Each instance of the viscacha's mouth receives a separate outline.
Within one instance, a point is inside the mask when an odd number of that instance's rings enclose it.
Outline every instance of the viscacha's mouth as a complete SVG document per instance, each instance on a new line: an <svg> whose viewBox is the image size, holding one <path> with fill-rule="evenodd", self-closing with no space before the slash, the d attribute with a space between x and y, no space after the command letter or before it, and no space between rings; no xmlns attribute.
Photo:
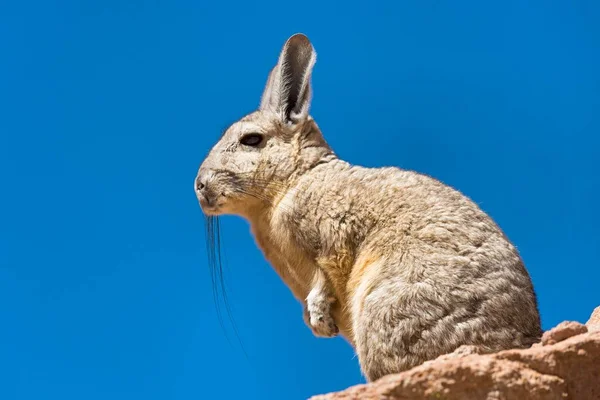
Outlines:
<svg viewBox="0 0 600 400"><path fill-rule="evenodd" d="M224 200L225 196L223 194L216 196L211 196L198 190L197 194L198 200L200 204L202 211L207 215L217 215L221 213L219 211L224 204Z"/></svg>

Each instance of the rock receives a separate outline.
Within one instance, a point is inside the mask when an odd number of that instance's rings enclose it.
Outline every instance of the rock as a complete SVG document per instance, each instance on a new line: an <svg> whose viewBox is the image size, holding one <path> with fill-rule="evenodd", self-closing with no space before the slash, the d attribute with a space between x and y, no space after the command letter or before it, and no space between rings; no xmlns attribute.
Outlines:
<svg viewBox="0 0 600 400"><path fill-rule="evenodd" d="M600 331L600 306L596 307L587 323L586 324L587 327L589 332L595 332Z"/></svg>
<svg viewBox="0 0 600 400"><path fill-rule="evenodd" d="M526 349L505 350L494 354L478 354L477 349L471 346L463 346L452 353L444 355L405 372L384 377L373 383L355 386L341 392L312 397L312 400L437 400L505 400L520 399L543 400L573 399L578 400L600 400L600 307L597 307L586 326L575 322L564 322L544 334L543 342Z"/></svg>
<svg viewBox="0 0 600 400"><path fill-rule="evenodd" d="M442 361L446 360L462 358L468 355L473 354L482 354L483 352L479 347L470 345L463 345L456 349L454 352L443 355L433 360L426 361L423 365L433 363L437 361Z"/></svg>
<svg viewBox="0 0 600 400"><path fill-rule="evenodd" d="M561 341L573 336L580 334L586 333L588 331L586 326L582 324L577 322L567 321L563 321L558 325L550 330L545 332L544 333L541 340L541 344L544 345L554 344Z"/></svg>

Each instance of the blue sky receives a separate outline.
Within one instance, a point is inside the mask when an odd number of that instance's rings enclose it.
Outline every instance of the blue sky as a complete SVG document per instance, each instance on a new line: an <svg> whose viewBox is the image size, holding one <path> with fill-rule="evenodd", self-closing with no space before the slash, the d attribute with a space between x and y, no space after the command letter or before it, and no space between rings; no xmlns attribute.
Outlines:
<svg viewBox="0 0 600 400"><path fill-rule="evenodd" d="M264 82L286 38L298 31L311 37L319 56L314 72L313 114L333 148L347 161L368 166L394 165L427 173L463 191L490 214L517 245L533 278L545 329L565 319L584 321L599 303L600 258L598 149L600 144L600 7L596 1L454 2L444 0L377 3L275 2L248 3L187 1L105 1L99 2L1 2L0 11L0 163L3 191L0 200L0 396L4 399L184 399L221 398L302 399L317 393L337 390L362 381L354 351L341 339L315 339L302 321L301 308L261 256L243 219L228 217L221 220L229 297L248 358L234 339L229 344L216 316L205 249L204 220L191 186L199 164L225 127L257 106Z"/></svg>

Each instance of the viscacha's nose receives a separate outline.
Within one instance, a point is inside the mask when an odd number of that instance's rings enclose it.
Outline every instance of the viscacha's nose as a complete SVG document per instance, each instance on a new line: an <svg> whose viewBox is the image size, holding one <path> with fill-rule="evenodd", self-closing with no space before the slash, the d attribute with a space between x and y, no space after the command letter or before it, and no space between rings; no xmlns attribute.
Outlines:
<svg viewBox="0 0 600 400"><path fill-rule="evenodd" d="M206 186L206 178L201 175L203 174L198 174L198 175L195 180L195 188L198 192L199 191L203 190Z"/></svg>
<svg viewBox="0 0 600 400"><path fill-rule="evenodd" d="M210 191L208 186L209 174L204 171L200 171L197 176L195 180L195 187L196 195L200 204L202 208L209 207L213 206L214 200L214 194Z"/></svg>

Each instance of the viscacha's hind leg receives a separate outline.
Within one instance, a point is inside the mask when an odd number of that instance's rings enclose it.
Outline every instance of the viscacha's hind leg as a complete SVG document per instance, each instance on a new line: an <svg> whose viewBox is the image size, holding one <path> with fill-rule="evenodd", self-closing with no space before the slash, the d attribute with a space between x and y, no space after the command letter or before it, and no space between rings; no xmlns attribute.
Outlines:
<svg viewBox="0 0 600 400"><path fill-rule="evenodd" d="M449 318L449 312L437 300L437 296L430 294L428 288L419 285L405 284L398 280L379 282L362 300L359 306L352 307L357 313L353 317L354 340L362 371L370 382L385 375L400 372L421 364L442 354L452 352L459 345L451 333L443 329L445 318Z"/></svg>

